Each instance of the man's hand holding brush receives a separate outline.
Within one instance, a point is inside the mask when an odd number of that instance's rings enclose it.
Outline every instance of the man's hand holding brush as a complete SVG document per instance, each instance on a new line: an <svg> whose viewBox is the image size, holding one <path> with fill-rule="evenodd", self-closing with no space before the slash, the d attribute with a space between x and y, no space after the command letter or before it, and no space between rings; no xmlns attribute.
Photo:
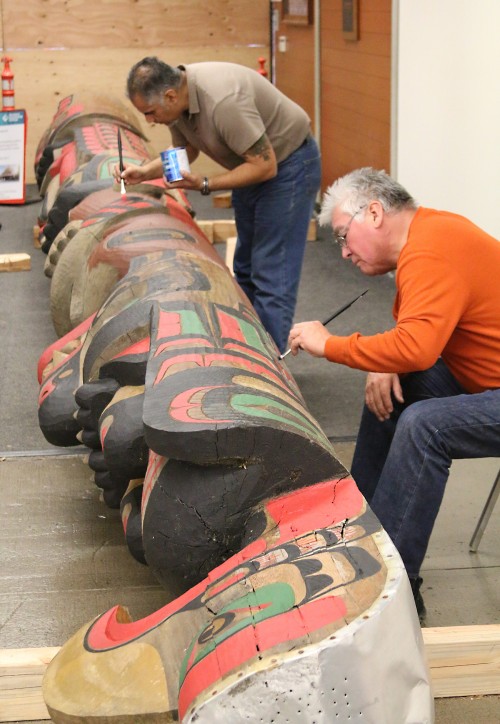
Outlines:
<svg viewBox="0 0 500 724"><path fill-rule="evenodd" d="M339 316L367 293L367 289L343 305L329 316L323 323L316 321L303 322L295 324L291 330L289 337L289 349L284 353L279 356L279 360L284 359L290 352L295 356L301 348L314 356L323 358L326 339L331 336L326 327L332 320Z"/></svg>
<svg viewBox="0 0 500 724"><path fill-rule="evenodd" d="M310 354L314 357L324 357L325 347L325 342L331 334L321 322L317 321L313 322L299 322L292 327L288 341L291 352L294 357L302 349Z"/></svg>
<svg viewBox="0 0 500 724"><path fill-rule="evenodd" d="M323 357L325 344L326 340L331 334L320 321L308 321L295 324L290 332L289 343L291 354L295 356L301 349L316 357Z"/></svg>

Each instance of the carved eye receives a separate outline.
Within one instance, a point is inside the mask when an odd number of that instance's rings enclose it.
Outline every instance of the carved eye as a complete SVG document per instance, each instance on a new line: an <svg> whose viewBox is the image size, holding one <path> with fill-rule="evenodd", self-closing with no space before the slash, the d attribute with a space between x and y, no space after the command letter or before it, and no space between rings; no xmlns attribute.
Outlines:
<svg viewBox="0 0 500 724"><path fill-rule="evenodd" d="M202 632L198 638L198 643L201 645L205 643L218 634L225 628L232 624L235 618L235 612L226 612L216 616Z"/></svg>

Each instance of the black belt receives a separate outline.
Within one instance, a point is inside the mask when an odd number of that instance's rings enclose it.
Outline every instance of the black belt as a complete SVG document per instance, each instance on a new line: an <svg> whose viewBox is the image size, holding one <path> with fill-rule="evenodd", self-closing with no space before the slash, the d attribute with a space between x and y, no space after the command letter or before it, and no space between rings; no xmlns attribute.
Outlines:
<svg viewBox="0 0 500 724"><path fill-rule="evenodd" d="M313 140L313 136L312 133L308 133L308 134L302 143L299 147L300 148L310 141Z"/></svg>

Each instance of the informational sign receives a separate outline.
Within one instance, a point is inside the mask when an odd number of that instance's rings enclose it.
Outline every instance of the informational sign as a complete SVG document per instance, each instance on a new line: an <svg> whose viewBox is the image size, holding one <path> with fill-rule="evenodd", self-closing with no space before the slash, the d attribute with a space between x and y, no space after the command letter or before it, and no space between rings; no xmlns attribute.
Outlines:
<svg viewBox="0 0 500 724"><path fill-rule="evenodd" d="M26 127L27 119L25 110L5 110L0 112L0 204L21 204L25 202L25 164L26 142Z"/></svg>

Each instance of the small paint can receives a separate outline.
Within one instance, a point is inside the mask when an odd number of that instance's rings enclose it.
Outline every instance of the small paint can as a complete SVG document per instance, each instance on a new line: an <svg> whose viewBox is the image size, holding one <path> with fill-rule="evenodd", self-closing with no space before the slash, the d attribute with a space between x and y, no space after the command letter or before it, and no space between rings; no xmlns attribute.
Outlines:
<svg viewBox="0 0 500 724"><path fill-rule="evenodd" d="M178 147L161 152L160 156L161 156L165 180L170 183L183 180L182 171L190 172L189 162L186 149L182 147Z"/></svg>

